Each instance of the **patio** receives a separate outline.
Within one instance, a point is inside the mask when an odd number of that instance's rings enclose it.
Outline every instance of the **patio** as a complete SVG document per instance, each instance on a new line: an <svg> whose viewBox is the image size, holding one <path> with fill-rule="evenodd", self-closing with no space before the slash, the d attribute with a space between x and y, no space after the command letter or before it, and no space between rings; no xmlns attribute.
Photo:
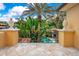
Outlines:
<svg viewBox="0 0 79 59"><path fill-rule="evenodd" d="M78 50L74 48L67 48L63 47L56 43L19 43L16 45L11 47L1 48L0 51L0 55L3 56L79 56L79 50Z"/></svg>
<svg viewBox="0 0 79 59"><path fill-rule="evenodd" d="M38 10L37 14L38 13L39 15L36 17L38 18L28 17L24 19L19 19L21 18L16 19L19 21L15 22L13 21L11 17L8 22L6 23L8 24L4 23L1 22L1 27L5 25L2 24L4 24L8 26L11 27L7 29L5 26L5 29L3 28L0 29L0 55L3 56L79 56L79 49L78 51L79 45L79 28L78 24L79 26L78 19L79 19L78 16L75 16L75 18L74 15L73 11L76 12L75 14L76 15L76 13L78 13L78 9L77 9L79 6L79 4L64 4L58 8L58 11L60 11L60 12L56 12L53 16L49 15L45 15L46 17L46 19L42 19L42 12L46 11L41 9L39 9L41 10L37 9L37 10L35 9L30 11L34 11L36 12ZM28 11L23 11L22 17L23 16L27 16L24 14ZM52 12L52 10L50 9L46 9L49 13L49 11ZM70 11L64 10L67 9L68 6L69 10ZM37 7L37 5L39 6L39 4L37 4L34 5ZM52 40L53 37L56 40ZM42 11L40 15L40 10ZM72 6L76 6L76 9L75 7ZM62 8L67 7L64 9ZM69 8L73 7L72 9ZM30 10L28 13L29 14ZM76 18L76 22L75 20ZM3 47L5 48L2 48ZM73 16L74 18L73 17L72 19Z"/></svg>

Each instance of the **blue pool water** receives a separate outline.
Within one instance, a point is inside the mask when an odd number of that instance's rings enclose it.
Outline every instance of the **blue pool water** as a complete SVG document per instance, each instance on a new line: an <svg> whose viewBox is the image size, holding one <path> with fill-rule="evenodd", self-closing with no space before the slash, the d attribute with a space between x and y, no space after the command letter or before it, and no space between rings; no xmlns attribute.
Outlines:
<svg viewBox="0 0 79 59"><path fill-rule="evenodd" d="M53 37L51 41L48 37L42 37L41 40L42 43L55 43L55 40L53 40Z"/></svg>

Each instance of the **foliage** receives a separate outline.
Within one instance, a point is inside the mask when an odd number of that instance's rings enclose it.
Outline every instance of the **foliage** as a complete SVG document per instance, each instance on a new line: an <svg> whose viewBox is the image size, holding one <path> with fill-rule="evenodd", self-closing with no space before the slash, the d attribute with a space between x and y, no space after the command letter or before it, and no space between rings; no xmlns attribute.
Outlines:
<svg viewBox="0 0 79 59"><path fill-rule="evenodd" d="M54 26L54 28L61 29L63 28L63 20L64 20L66 16L66 12L64 11L60 11L56 12L56 14L58 16L50 16L48 19L50 23L50 25L53 25L52 29Z"/></svg>
<svg viewBox="0 0 79 59"><path fill-rule="evenodd" d="M16 27L20 29L19 34L20 32L20 37L26 38L27 37L31 38L32 40L30 41L35 42L40 42L43 41L42 38L47 37L51 37L52 36L51 29L54 28L62 29L63 28L62 24L63 20L62 16L63 17L62 15L60 18L60 15L58 16L54 19L48 20L41 20L41 22L38 22L38 21L37 17L36 19L29 17L24 20L23 19L19 20L16 24ZM39 41L38 40L39 38ZM47 40L47 39L46 38L46 40Z"/></svg>
<svg viewBox="0 0 79 59"><path fill-rule="evenodd" d="M37 36L37 41L40 41L40 39L44 32L46 32L46 30L44 26L42 28L43 23L42 22L42 16L46 18L48 17L46 17L48 13L49 14L52 14L53 12L54 11L55 11L52 6L50 6L46 3L31 3L27 4L29 6L26 6L30 9L29 10L25 10L22 15L23 16L31 16L32 17L37 16L38 23L38 27L36 32L38 37ZM33 28L35 27L34 25Z"/></svg>
<svg viewBox="0 0 79 59"><path fill-rule="evenodd" d="M29 30L25 29L27 28L26 25L27 27L26 21L25 21L21 19L22 20L20 20L14 25L21 30L19 32L19 37L26 38L24 37L29 37ZM26 33L27 33L27 34L26 35Z"/></svg>
<svg viewBox="0 0 79 59"><path fill-rule="evenodd" d="M21 37L29 37L32 38L32 42L35 42L35 41L40 42L42 37L46 36L47 38L49 36L51 37L52 34L51 34L51 29L55 27L55 28L62 28L62 21L59 21L59 17L56 17L56 19L53 19L54 21L51 20L50 22L46 20L42 20L42 16L44 16L47 19L47 15L50 15L51 14L53 15L53 12L56 11L53 9L54 8L45 3L30 3L30 4L27 4L28 6L27 7L29 8L29 10L26 10L23 12L22 17L25 17L25 16L31 16L24 21L24 20L21 20L23 22L24 22L23 25L21 25L22 28L21 28L21 31L20 31L22 34L21 34ZM30 17L34 17L34 16L37 16L37 18L36 19L34 19ZM23 29L23 26L25 26L25 28ZM25 33L25 35L23 33ZM49 18L50 18L50 17ZM52 22L51 21L52 21ZM18 27L19 28L19 27ZM23 31L24 31L24 32Z"/></svg>
<svg viewBox="0 0 79 59"><path fill-rule="evenodd" d="M6 22L1 22L0 20L0 25L7 25L8 27L8 23Z"/></svg>
<svg viewBox="0 0 79 59"><path fill-rule="evenodd" d="M41 20L42 18L42 16L46 18L47 15L50 14L51 14L55 11L54 8L46 3L30 3L28 4L27 5L27 6L29 10L26 9L23 13L22 16L31 16L32 17L37 16L38 20Z"/></svg>
<svg viewBox="0 0 79 59"><path fill-rule="evenodd" d="M20 20L16 23L16 27L20 29L19 34L20 32L20 37L24 38L28 37L32 39L31 41L33 42L37 42L38 38L40 39L39 43L40 42L42 37L47 36L51 36L49 35L50 33L50 29L49 31L50 27L51 26L49 26L47 21L46 20L42 20L41 25L42 26L39 26L39 23L37 19L34 19L30 17L28 18L25 19L27 20L22 20L22 19ZM40 29L38 28L40 27ZM49 34L48 35L48 33L49 33Z"/></svg>

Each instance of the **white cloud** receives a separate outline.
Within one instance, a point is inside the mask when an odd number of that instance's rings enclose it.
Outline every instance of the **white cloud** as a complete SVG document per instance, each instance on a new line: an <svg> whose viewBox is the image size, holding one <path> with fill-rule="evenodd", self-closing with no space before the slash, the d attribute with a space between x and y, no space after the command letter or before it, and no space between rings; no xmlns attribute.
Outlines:
<svg viewBox="0 0 79 59"><path fill-rule="evenodd" d="M13 8L9 10L7 14L3 15L3 17L10 17L11 18L20 16L23 12L25 10L30 10L26 7L20 6L14 6Z"/></svg>
<svg viewBox="0 0 79 59"><path fill-rule="evenodd" d="M5 8L4 4L2 3L0 3L0 10L4 10Z"/></svg>
<svg viewBox="0 0 79 59"><path fill-rule="evenodd" d="M9 10L7 14L6 14L1 17L5 17L3 18L8 17L13 18L13 16L20 16L23 12L24 10L28 10L28 8L27 7L19 6L14 6L13 8Z"/></svg>
<svg viewBox="0 0 79 59"><path fill-rule="evenodd" d="M18 16L17 17L21 15L22 14L24 10L28 10L28 8L27 7L19 6L14 6L13 8L9 10L7 14L6 14L1 17L0 16L1 21L3 19L7 19L3 21L6 21L7 20L8 22L9 18L12 18L16 21L14 18L14 17Z"/></svg>
<svg viewBox="0 0 79 59"><path fill-rule="evenodd" d="M13 8L9 10L9 15L14 16L20 16L23 12L24 10L28 10L28 8L26 7L20 6L17 6L13 7Z"/></svg>

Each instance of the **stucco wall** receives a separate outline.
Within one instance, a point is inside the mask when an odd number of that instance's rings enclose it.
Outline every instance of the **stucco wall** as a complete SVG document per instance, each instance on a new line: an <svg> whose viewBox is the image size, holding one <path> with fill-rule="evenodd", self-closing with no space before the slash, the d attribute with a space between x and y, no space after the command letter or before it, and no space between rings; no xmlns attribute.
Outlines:
<svg viewBox="0 0 79 59"><path fill-rule="evenodd" d="M78 48L79 48L79 4L78 4L73 7L67 10L67 15L68 27L66 28L71 29L75 30L75 35L74 46Z"/></svg>

